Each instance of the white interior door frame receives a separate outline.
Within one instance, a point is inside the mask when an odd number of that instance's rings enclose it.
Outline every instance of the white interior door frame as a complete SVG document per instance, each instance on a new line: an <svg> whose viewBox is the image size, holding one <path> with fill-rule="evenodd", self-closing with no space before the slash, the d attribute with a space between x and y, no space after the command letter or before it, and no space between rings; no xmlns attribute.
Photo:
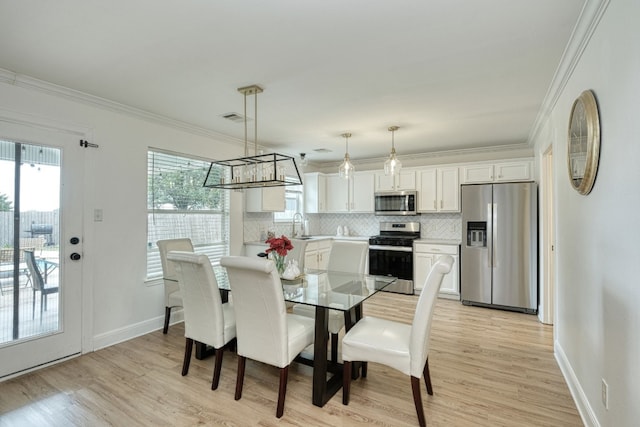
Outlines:
<svg viewBox="0 0 640 427"><path fill-rule="evenodd" d="M542 251L541 255L542 267L541 273L540 304L538 316L541 322L547 324L554 324L555 290L555 223L554 200L554 173L553 146L549 145L543 153L541 163L542 168L541 179L541 202L542 208L541 213L542 225L541 244Z"/></svg>

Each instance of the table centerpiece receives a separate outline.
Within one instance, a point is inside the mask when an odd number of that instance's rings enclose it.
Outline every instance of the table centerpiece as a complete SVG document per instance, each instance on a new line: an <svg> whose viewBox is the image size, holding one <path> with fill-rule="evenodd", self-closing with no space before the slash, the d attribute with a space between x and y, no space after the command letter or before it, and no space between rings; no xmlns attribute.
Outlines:
<svg viewBox="0 0 640 427"><path fill-rule="evenodd" d="M266 240L265 243L269 244L269 248L265 252L271 256L276 265L279 276L282 276L285 270L285 262L288 251L294 249L291 240L284 235L279 236L281 237L272 237Z"/></svg>

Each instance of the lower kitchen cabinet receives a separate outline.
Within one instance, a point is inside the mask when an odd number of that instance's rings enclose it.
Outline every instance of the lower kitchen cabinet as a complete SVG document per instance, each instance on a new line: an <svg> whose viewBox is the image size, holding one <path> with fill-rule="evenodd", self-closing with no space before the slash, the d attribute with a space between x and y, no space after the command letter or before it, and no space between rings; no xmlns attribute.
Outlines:
<svg viewBox="0 0 640 427"><path fill-rule="evenodd" d="M458 300L460 299L459 272L459 246L455 245L441 244L415 243L414 248L414 287L418 294L421 291L425 281L433 265L441 255L447 254L452 256L454 260L451 272L445 276L440 288L439 297Z"/></svg>
<svg viewBox="0 0 640 427"><path fill-rule="evenodd" d="M308 241L305 252L305 260L304 267L306 268L327 270L332 241L331 239L322 239L324 240Z"/></svg>

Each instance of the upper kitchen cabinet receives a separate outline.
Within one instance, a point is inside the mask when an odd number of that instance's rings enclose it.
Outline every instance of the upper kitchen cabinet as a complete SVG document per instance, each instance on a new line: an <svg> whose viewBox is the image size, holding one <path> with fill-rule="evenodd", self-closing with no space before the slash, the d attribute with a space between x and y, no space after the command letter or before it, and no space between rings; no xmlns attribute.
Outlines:
<svg viewBox="0 0 640 427"><path fill-rule="evenodd" d="M432 168L423 170L419 172L420 179L418 190L418 212L460 212L460 194L459 171L458 167L446 167L444 168Z"/></svg>
<svg viewBox="0 0 640 427"><path fill-rule="evenodd" d="M467 165L462 167L462 184L473 183L506 182L521 181L530 181L533 179L532 172L532 160L520 160L518 161L512 161L483 164L477 164Z"/></svg>
<svg viewBox="0 0 640 427"><path fill-rule="evenodd" d="M398 175L386 175L382 172L375 174L375 191L389 191L416 190L416 171L403 171L402 169Z"/></svg>
<svg viewBox="0 0 640 427"><path fill-rule="evenodd" d="M326 175L326 195L327 207L326 212L336 213L343 212L352 212L373 213L374 209L374 176L372 172L356 172L351 180L346 180L340 177L336 174Z"/></svg>
<svg viewBox="0 0 640 427"><path fill-rule="evenodd" d="M281 212L285 210L285 186L280 187L254 188L245 190L245 212Z"/></svg>
<svg viewBox="0 0 640 427"><path fill-rule="evenodd" d="M304 209L305 213L322 213L326 212L326 176L323 174L315 172L317 173L308 173L304 174Z"/></svg>

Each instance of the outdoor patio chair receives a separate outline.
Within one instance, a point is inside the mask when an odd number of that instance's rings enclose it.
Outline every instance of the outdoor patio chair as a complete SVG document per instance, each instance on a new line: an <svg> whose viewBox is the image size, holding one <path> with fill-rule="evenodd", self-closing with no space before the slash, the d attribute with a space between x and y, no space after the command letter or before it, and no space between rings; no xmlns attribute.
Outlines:
<svg viewBox="0 0 640 427"><path fill-rule="evenodd" d="M31 281L33 290L32 319L35 315L35 308L36 292L40 291L40 315L42 321L43 309L47 310L47 297L51 294L58 293L60 287L56 286L48 286L45 282L41 272L37 265L35 255L33 250L25 250L24 255Z"/></svg>

